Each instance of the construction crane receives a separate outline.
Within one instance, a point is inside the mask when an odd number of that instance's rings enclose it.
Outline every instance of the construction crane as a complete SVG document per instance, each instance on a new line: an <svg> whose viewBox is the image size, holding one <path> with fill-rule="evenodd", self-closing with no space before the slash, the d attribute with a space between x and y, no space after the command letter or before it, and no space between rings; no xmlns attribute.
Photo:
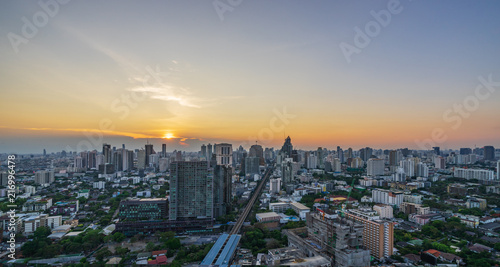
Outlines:
<svg viewBox="0 0 500 267"><path fill-rule="evenodd" d="M341 211L340 213L341 217L344 217L345 210L346 206L346 204L349 200L352 190L353 186L354 186L355 178L353 178L350 189L349 190L348 196L347 197L343 204L341 205L342 209L341 207Z"/></svg>

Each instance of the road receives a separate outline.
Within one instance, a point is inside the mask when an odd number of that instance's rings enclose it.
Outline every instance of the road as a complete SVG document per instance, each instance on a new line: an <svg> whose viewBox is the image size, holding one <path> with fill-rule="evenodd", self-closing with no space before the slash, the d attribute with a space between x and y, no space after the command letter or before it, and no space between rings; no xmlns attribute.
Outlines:
<svg viewBox="0 0 500 267"><path fill-rule="evenodd" d="M231 230L230 235L237 234L240 230L244 222L250 213L255 202L259 197L261 193L262 189L265 185L267 181L272 173L274 169L273 167L267 169L264 175L262 180L255 190L247 205L235 224Z"/></svg>

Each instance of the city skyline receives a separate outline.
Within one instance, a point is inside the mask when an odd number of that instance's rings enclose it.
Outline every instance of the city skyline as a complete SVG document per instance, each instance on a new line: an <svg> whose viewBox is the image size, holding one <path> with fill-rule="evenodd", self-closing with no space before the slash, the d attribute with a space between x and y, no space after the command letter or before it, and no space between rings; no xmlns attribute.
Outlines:
<svg viewBox="0 0 500 267"><path fill-rule="evenodd" d="M428 139L443 149L469 147L500 146L500 123L497 118L500 111L499 25L500 19L495 12L500 6L495 0L471 4L467 1L408 1L287 3L281 2L245 1L222 14L211 2L177 1L144 3L132 1L94 3L75 1L44 1L53 5L47 7L34 2L5 1L0 3L1 47L0 82L2 93L0 128L0 153L33 153L100 149L103 143L141 148L148 140L158 148L166 142L168 150L199 151L201 144L229 142L236 148L242 143L247 149L257 141L264 147L280 147L285 136L291 136L295 148L307 150L340 147L358 149L363 147L423 149L418 145Z"/></svg>

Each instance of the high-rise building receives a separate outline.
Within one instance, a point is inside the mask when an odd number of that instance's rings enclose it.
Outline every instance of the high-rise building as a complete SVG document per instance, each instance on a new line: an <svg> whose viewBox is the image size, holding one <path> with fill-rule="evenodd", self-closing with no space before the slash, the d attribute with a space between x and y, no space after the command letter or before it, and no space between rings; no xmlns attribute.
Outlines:
<svg viewBox="0 0 500 267"><path fill-rule="evenodd" d="M259 164L260 160L260 158L258 157L246 157L245 160L245 175L248 176L252 176L256 174L260 174Z"/></svg>
<svg viewBox="0 0 500 267"><path fill-rule="evenodd" d="M206 160L210 160L207 156L207 147L204 143L201 147L201 157L205 159Z"/></svg>
<svg viewBox="0 0 500 267"><path fill-rule="evenodd" d="M370 250L370 254L377 259L389 258L393 253L394 231L394 223L381 219L374 211L368 210L363 210L347 210L346 217L364 225L363 234L363 245Z"/></svg>
<svg viewBox="0 0 500 267"><path fill-rule="evenodd" d="M233 153L232 149L232 145L227 143L222 143L220 144L215 144L215 148L216 160L218 165L232 165L232 153Z"/></svg>
<svg viewBox="0 0 500 267"><path fill-rule="evenodd" d="M370 159L373 154L373 149L368 147L364 148L363 147L360 151L360 158L364 161L366 162L369 158Z"/></svg>
<svg viewBox="0 0 500 267"><path fill-rule="evenodd" d="M214 204L213 189L213 174L209 169L208 161L176 161L170 164L170 193L169 220L173 220L177 221L184 220L213 218L213 208Z"/></svg>
<svg viewBox="0 0 500 267"><path fill-rule="evenodd" d="M435 162L435 168L438 169L446 169L446 162L445 158L444 158L440 156L436 157L435 156L434 164Z"/></svg>
<svg viewBox="0 0 500 267"><path fill-rule="evenodd" d="M207 160L211 160L213 152L212 145L209 143L207 146Z"/></svg>
<svg viewBox="0 0 500 267"><path fill-rule="evenodd" d="M405 160L400 161L400 167L403 168L404 172L405 172L406 176L412 177L415 176L415 163L414 158L410 158Z"/></svg>
<svg viewBox="0 0 500 267"><path fill-rule="evenodd" d="M277 179L270 179L270 192L276 194L280 192L281 186L281 179L279 178L275 178Z"/></svg>
<svg viewBox="0 0 500 267"><path fill-rule="evenodd" d="M161 156L164 158L165 158L167 153L166 152L166 144L162 144L162 152Z"/></svg>
<svg viewBox="0 0 500 267"><path fill-rule="evenodd" d="M435 154L437 155L441 155L440 151L440 147L432 147Z"/></svg>
<svg viewBox="0 0 500 267"><path fill-rule="evenodd" d="M262 146L258 145L252 145L249 150L249 152L248 156L251 157L255 157L259 158L259 163L260 165L264 165L265 163L263 150Z"/></svg>
<svg viewBox="0 0 500 267"><path fill-rule="evenodd" d="M380 203L389 205L398 206L403 202L403 192L401 191L393 191L381 189L373 189L372 192L372 201L376 203Z"/></svg>
<svg viewBox="0 0 500 267"><path fill-rule="evenodd" d="M7 186L8 184L8 178L9 174L6 172L0 172L0 185L3 186Z"/></svg>
<svg viewBox="0 0 500 267"><path fill-rule="evenodd" d="M497 180L499 180L500 182L500 159L497 163Z"/></svg>
<svg viewBox="0 0 500 267"><path fill-rule="evenodd" d="M472 149L470 148L460 148L460 155L467 155L472 154Z"/></svg>
<svg viewBox="0 0 500 267"><path fill-rule="evenodd" d="M288 136L285 140L285 141L282 147L281 151L285 153L286 157L289 158L292 156L293 146L291 142L291 138Z"/></svg>
<svg viewBox="0 0 500 267"><path fill-rule="evenodd" d="M55 171L38 171L35 173L35 177L34 182L37 184L50 184L54 182L55 181L54 172Z"/></svg>
<svg viewBox="0 0 500 267"><path fill-rule="evenodd" d="M146 153L144 149L140 149L137 153L137 169L141 169L144 170L146 166Z"/></svg>
<svg viewBox="0 0 500 267"><path fill-rule="evenodd" d="M373 176L384 175L385 164L383 159L378 159L372 158L368 160L367 165L367 175L369 176Z"/></svg>
<svg viewBox="0 0 500 267"><path fill-rule="evenodd" d="M485 146L484 149L484 160L488 160L493 161L495 158L495 148L492 146Z"/></svg>
<svg viewBox="0 0 500 267"><path fill-rule="evenodd" d="M134 166L134 154L132 150L129 150L123 149L122 156L122 170L125 171L131 171Z"/></svg>
<svg viewBox="0 0 500 267"><path fill-rule="evenodd" d="M335 258L335 266L345 267L352 266L370 266L370 251L363 245L364 241L363 230L363 224L350 220L340 218L335 214L328 214L322 211L322 214L315 212L309 212L306 214L307 234L308 238L318 245L319 252L328 257ZM299 238L293 236L288 240L292 243Z"/></svg>
<svg viewBox="0 0 500 267"><path fill-rule="evenodd" d="M230 210L230 206L232 201L232 168L229 166L217 165L213 167L214 172L213 176L214 190L214 206L213 210L215 219L226 214Z"/></svg>
<svg viewBox="0 0 500 267"><path fill-rule="evenodd" d="M306 156L307 164L306 162L306 167L309 169L313 169L317 168L318 164L318 159L316 155L313 154L315 153L307 152L310 153Z"/></svg>
<svg viewBox="0 0 500 267"><path fill-rule="evenodd" d="M111 145L109 144L104 143L103 145L103 149L102 153L104 157L104 163L112 163L112 156Z"/></svg>
<svg viewBox="0 0 500 267"><path fill-rule="evenodd" d="M394 150L391 150L389 153L389 165L392 166L397 166L399 162L400 158L398 156L398 151Z"/></svg>
<svg viewBox="0 0 500 267"><path fill-rule="evenodd" d="M417 165L416 174L417 176L422 177L429 177L429 169L427 165L428 164L422 163L424 162L419 162Z"/></svg>
<svg viewBox="0 0 500 267"><path fill-rule="evenodd" d="M145 166L148 167L149 167L150 159L150 155L155 153L153 148L153 144L149 144L149 143L145 145Z"/></svg>

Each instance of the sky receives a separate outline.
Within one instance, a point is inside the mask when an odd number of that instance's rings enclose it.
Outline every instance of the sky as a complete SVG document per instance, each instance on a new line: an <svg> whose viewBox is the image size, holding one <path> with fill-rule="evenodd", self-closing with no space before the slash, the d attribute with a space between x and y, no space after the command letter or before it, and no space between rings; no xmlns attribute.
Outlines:
<svg viewBox="0 0 500 267"><path fill-rule="evenodd" d="M261 0L171 1L101 1L59 0L23 1L0 0L0 153L33 153L101 149L104 142L120 147L138 148L151 141L158 150L161 143L167 143L167 150L199 151L201 144L225 142L248 147L256 142L267 147L280 147L288 134L297 149L349 147L400 148L424 149L434 145L446 148L500 146L500 10L499 1L433 1L429 0L373 1L265 1Z"/></svg>

